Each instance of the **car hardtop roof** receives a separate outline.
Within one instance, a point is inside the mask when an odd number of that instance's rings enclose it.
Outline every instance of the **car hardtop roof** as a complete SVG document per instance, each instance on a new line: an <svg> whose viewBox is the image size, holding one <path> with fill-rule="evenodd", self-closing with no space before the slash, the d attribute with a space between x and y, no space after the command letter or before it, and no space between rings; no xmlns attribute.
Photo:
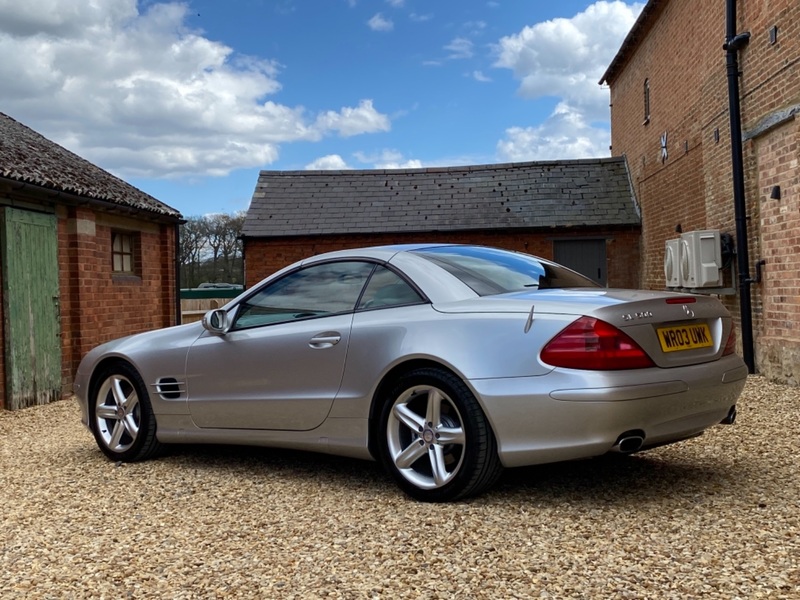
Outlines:
<svg viewBox="0 0 800 600"><path fill-rule="evenodd" d="M363 247L327 252L309 257L302 261L303 263L340 258L368 258L379 259L388 261L393 256L399 253L443 247L477 247L480 245L472 244L430 243L409 243L405 244L395 244Z"/></svg>

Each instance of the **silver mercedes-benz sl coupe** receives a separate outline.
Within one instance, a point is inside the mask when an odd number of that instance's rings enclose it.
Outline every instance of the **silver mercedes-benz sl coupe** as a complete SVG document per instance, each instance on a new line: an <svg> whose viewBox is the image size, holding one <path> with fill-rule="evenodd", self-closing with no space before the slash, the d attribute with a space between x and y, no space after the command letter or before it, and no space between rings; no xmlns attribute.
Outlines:
<svg viewBox="0 0 800 600"><path fill-rule="evenodd" d="M711 297L667 292L607 289L558 264L529 255L481 246L420 244L353 249L314 256L279 271L196 323L139 334L104 344L88 353L79 366L74 385L85 423L102 451L114 461L135 461L152 457L172 443L244 444L308 450L380 461L405 492L422 501L449 501L477 494L494 484L503 468L592 457L612 452L631 453L697 436L716 423L732 423L748 370L736 353L732 319L720 302Z"/></svg>

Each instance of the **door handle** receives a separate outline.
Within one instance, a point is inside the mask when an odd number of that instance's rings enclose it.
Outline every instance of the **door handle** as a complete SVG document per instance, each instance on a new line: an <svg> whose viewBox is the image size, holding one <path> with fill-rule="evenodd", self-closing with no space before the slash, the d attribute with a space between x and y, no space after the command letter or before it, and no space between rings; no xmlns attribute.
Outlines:
<svg viewBox="0 0 800 600"><path fill-rule="evenodd" d="M337 332L324 332L315 336L309 341L309 345L311 348L318 349L330 348L337 344L341 341L341 334Z"/></svg>

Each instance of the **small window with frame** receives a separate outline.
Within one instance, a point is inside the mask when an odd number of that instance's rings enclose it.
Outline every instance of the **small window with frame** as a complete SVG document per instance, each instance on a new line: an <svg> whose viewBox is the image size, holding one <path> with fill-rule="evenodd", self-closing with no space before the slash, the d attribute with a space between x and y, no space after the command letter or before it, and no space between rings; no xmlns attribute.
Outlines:
<svg viewBox="0 0 800 600"><path fill-rule="evenodd" d="M643 125L647 125L650 121L650 85L649 78L645 78L643 86L643 98L644 118Z"/></svg>
<svg viewBox="0 0 800 600"><path fill-rule="evenodd" d="M136 235L130 232L112 231L112 273L117 274L134 275L136 271Z"/></svg>

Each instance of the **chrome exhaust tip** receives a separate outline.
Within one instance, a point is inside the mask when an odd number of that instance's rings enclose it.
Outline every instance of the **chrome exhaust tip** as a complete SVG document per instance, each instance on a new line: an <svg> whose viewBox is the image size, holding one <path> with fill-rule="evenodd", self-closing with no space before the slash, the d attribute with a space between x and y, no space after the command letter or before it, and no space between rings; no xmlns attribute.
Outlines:
<svg viewBox="0 0 800 600"><path fill-rule="evenodd" d="M612 448L612 451L624 454L628 454L636 452L641 449L644 443L644 433L640 431L632 431L621 434Z"/></svg>

